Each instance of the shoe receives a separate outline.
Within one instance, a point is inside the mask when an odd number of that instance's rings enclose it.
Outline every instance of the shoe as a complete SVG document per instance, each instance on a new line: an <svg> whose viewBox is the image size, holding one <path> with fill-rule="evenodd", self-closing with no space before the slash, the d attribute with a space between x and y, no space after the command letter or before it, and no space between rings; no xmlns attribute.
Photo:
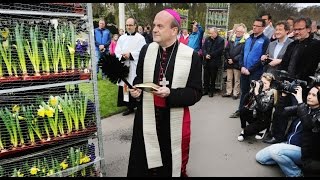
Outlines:
<svg viewBox="0 0 320 180"><path fill-rule="evenodd" d="M229 94L223 94L222 97L231 97L231 95Z"/></svg>
<svg viewBox="0 0 320 180"><path fill-rule="evenodd" d="M240 142L244 141L244 135L242 134L240 134L237 139L238 139L239 143Z"/></svg>
<svg viewBox="0 0 320 180"><path fill-rule="evenodd" d="M230 116L228 117L231 118L236 118L240 117L240 111L238 110Z"/></svg>
<svg viewBox="0 0 320 180"><path fill-rule="evenodd" d="M263 135L265 135L263 133L259 133L255 135L255 139L259 140L263 139Z"/></svg>
<svg viewBox="0 0 320 180"><path fill-rule="evenodd" d="M238 96L232 96L233 101L234 100L236 100L240 97Z"/></svg>
<svg viewBox="0 0 320 180"><path fill-rule="evenodd" d="M265 129L261 131L257 134L256 133L255 139L259 140L263 139L264 135L265 137L266 129Z"/></svg>
<svg viewBox="0 0 320 180"><path fill-rule="evenodd" d="M209 95L209 97L213 97L213 92L210 92Z"/></svg>
<svg viewBox="0 0 320 180"><path fill-rule="evenodd" d="M181 172L181 176L179 177L189 177L187 173L185 172Z"/></svg>
<svg viewBox="0 0 320 180"><path fill-rule="evenodd" d="M128 115L134 112L134 109L128 109L121 114L124 116Z"/></svg>
<svg viewBox="0 0 320 180"><path fill-rule="evenodd" d="M282 142L278 140L277 139L273 137L271 139L267 139L263 140L264 143L273 144Z"/></svg>

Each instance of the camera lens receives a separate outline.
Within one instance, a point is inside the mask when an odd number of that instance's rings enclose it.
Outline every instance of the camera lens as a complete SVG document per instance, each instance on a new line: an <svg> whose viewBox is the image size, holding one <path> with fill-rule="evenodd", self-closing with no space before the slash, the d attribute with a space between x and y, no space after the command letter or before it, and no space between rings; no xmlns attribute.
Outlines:
<svg viewBox="0 0 320 180"><path fill-rule="evenodd" d="M250 87L253 88L257 85L256 84L255 80L252 80L250 84Z"/></svg>

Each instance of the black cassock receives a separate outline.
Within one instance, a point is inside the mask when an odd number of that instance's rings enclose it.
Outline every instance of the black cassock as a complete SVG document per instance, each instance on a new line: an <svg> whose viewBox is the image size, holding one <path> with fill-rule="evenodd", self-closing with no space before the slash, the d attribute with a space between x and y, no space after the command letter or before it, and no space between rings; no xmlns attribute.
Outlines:
<svg viewBox="0 0 320 180"><path fill-rule="evenodd" d="M167 69L166 78L169 82L170 94L166 99L166 108L161 108L155 107L157 132L163 165L162 167L154 168L148 170L143 134L142 121L142 100L139 101L134 121L132 142L130 152L128 171L128 177L145 177L159 176L172 177L172 166L170 132L170 107L183 107L192 106L201 99L202 95L201 86L202 88L202 66L201 61L197 53L193 52L191 68L186 88L171 89L172 78L174 67L175 57L177 52L178 46L174 48L173 45L165 50L170 55L173 48L173 53ZM137 67L137 75L134 80L133 84L143 83L143 66L146 53L149 44L146 44L141 50ZM160 56L158 52L155 68L155 71L152 83L159 84L158 79L160 71Z"/></svg>

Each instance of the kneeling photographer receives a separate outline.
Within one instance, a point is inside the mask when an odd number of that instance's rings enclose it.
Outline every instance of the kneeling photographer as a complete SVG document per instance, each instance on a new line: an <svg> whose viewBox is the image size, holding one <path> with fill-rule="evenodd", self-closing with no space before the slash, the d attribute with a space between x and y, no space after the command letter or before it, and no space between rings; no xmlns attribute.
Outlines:
<svg viewBox="0 0 320 180"><path fill-rule="evenodd" d="M290 115L295 115L299 118L302 123L302 128L301 155L301 162L302 166L300 166L304 177L308 177L313 176L320 176L320 153L319 155L320 149L320 110L319 106L320 94L319 89L320 91L320 86L316 85L317 86L313 86L308 93L305 104L303 101L303 95L301 86L295 87L296 93L291 93L295 98L298 104L293 106L286 107L283 114Z"/></svg>
<svg viewBox="0 0 320 180"><path fill-rule="evenodd" d="M273 144L283 142L286 138L286 132L288 125L289 121L295 117L289 117L282 115L283 107L285 107L294 105L298 104L296 98L291 94L296 92L296 88L297 86L301 86L304 90L305 88L303 95L304 99L306 99L308 90L307 87L308 83L305 81L297 79L295 79L289 76L289 75L286 71L280 70L276 70L277 76L280 80L274 82L274 88L278 90L282 94L279 98L279 101L281 101L281 104L276 104L272 119L271 129L267 136L267 137L262 141L266 143Z"/></svg>
<svg viewBox="0 0 320 180"><path fill-rule="evenodd" d="M275 89L271 89L270 86L274 80L274 76L270 73L263 73L259 81L252 81L250 85L251 87L249 93L245 95L244 102L244 107L240 111L240 115L241 127L243 130L238 137L238 141L242 141L249 136L256 135L256 139L262 139L262 134L259 133L270 126L272 113L276 91ZM247 121L249 125L246 125Z"/></svg>
<svg viewBox="0 0 320 180"><path fill-rule="evenodd" d="M320 153L319 155L320 147L320 112L319 103L320 97L319 86L313 86L308 93L305 104L303 101L303 91L301 86L296 86L295 91L291 93L297 102L297 105L283 107L285 98L280 98L278 104L279 109L281 109L281 115L289 117L294 117L294 120L291 124L289 133L285 142L274 144L259 151L256 155L256 159L260 164L267 165L278 164L281 169L287 177L316 176L320 176ZM282 93L282 97L286 96L290 93Z"/></svg>

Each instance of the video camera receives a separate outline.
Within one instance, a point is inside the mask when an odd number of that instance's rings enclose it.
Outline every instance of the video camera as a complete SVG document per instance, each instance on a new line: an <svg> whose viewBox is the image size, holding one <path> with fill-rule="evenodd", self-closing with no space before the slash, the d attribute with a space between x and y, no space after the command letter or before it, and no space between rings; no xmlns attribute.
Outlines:
<svg viewBox="0 0 320 180"><path fill-rule="evenodd" d="M280 80L275 82L275 85L276 89L282 92L289 93L296 93L295 87L300 86L303 88L307 88L308 86L308 82L303 80L296 79L291 77L290 76L286 71L282 70L276 70L277 73ZM320 84L320 81L319 82Z"/></svg>
<svg viewBox="0 0 320 180"><path fill-rule="evenodd" d="M316 86L320 86L320 75L316 76L309 76L311 79L310 84L309 82L310 86L308 87L312 88L310 87Z"/></svg>

